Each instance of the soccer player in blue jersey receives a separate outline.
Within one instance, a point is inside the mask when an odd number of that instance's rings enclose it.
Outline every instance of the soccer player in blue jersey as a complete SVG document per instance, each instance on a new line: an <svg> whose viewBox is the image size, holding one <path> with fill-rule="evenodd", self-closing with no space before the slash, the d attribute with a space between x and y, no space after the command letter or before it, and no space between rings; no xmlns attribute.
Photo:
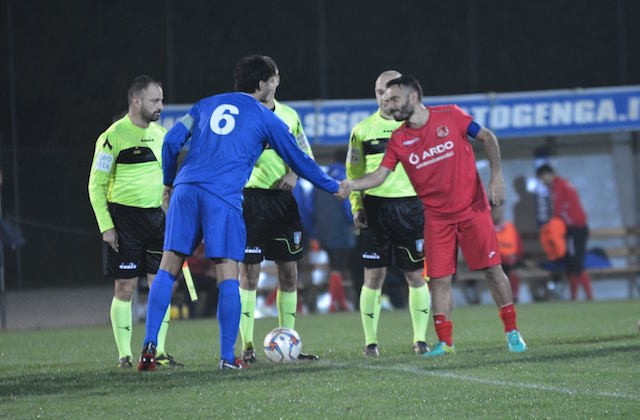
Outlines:
<svg viewBox="0 0 640 420"><path fill-rule="evenodd" d="M216 275L219 289L218 314L221 354L219 369L241 369L247 367L241 359L234 356L234 347L238 333L241 308L238 279L238 262L244 259L246 232L242 212L242 190L250 175L253 165L267 145L274 149L293 170L319 188L334 194L344 194L343 188L333 179L329 177L299 148L293 135L285 123L257 100L263 92L277 82L277 70L270 60L264 59L257 63L253 62L250 71L244 67L248 65L247 60L240 60L234 72L235 86L240 92L220 94L199 100L191 109L166 135L162 151L164 179L163 198L168 207L163 256L158 273L149 293L145 340L138 367L139 371L155 369L155 348L158 330L170 301L173 284L185 258L190 255L203 238L205 245L205 256L216 261ZM191 147L177 176L177 159L179 151L190 136Z"/></svg>

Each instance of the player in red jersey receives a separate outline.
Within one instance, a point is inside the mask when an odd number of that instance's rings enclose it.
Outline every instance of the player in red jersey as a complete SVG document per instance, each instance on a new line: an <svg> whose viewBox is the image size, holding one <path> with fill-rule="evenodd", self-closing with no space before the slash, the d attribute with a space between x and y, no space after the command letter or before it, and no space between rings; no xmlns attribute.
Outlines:
<svg viewBox="0 0 640 420"><path fill-rule="evenodd" d="M422 89L418 80L413 76L405 75L388 82L384 98L388 102L390 111L396 120L405 121L393 134L388 143L385 156L377 170L356 180L343 182L346 191L367 189L381 184L400 161L425 208L425 255L431 287L435 327L439 342L431 352L424 353L425 357L439 356L456 352L452 340L452 323L450 317L453 305L452 276L456 271L457 246L460 245L469 269L484 272L504 325L509 351L522 353L527 348L518 331L510 284L502 268L498 245L491 216L489 203L476 168L475 159L468 135L482 142L490 163L491 177L488 186L488 195L492 206L501 206L504 200L505 190L501 170L499 145L494 134L473 121L471 117L454 105L425 107L422 102Z"/></svg>
<svg viewBox="0 0 640 420"><path fill-rule="evenodd" d="M579 282L583 285L587 299L592 301L593 297L589 275L584 269L584 260L589 232L587 224L587 217L581 204L579 196L575 188L566 180L556 175L552 167L548 164L543 164L536 171L537 177L550 189L552 197L553 216L563 220L567 227L566 237L567 247L566 263L570 281L571 300L576 300Z"/></svg>

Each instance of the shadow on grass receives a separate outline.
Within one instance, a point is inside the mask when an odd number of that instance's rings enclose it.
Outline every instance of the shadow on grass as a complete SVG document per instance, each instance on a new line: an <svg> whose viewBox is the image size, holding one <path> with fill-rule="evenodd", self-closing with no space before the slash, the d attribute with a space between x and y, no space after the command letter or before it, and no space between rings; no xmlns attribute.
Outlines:
<svg viewBox="0 0 640 420"><path fill-rule="evenodd" d="M68 372L64 372L64 368L45 366L34 367L41 373L29 373L0 378L0 403L25 397L42 396L53 396L69 394L92 396L96 397L117 394L127 396L138 391L140 387L149 387L150 392L157 390L167 391L172 388L186 388L194 386L214 386L218 383L241 382L256 382L267 380L276 383L279 377L284 381L293 374L310 373L318 373L334 370L332 366L312 362L290 365L264 365L244 371L219 370L216 365L209 368L174 368L158 370L154 372L123 371L111 370L92 371L89 366L85 368L71 364ZM48 368L53 372L45 372Z"/></svg>

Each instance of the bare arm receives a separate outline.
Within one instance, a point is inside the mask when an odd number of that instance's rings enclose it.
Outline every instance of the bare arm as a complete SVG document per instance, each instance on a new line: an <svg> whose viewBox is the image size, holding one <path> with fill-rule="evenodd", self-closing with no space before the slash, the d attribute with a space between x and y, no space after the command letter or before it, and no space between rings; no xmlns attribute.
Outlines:
<svg viewBox="0 0 640 420"><path fill-rule="evenodd" d="M391 172L391 170L383 166L379 166L375 171L365 175L363 177L353 180L348 180L342 181L341 186L344 186L347 195L353 191L356 190L360 191L372 188L381 185L386 179Z"/></svg>
<svg viewBox="0 0 640 420"><path fill-rule="evenodd" d="M505 188L501 168L501 160L499 144L497 139L493 132L483 127L475 138L482 142L490 165L490 179L487 193L490 205L494 208L503 204L505 197Z"/></svg>

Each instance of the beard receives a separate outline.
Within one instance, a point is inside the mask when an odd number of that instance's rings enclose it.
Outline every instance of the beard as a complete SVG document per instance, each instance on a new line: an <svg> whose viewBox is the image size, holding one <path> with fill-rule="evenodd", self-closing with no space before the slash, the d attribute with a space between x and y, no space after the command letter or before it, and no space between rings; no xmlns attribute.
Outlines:
<svg viewBox="0 0 640 420"><path fill-rule="evenodd" d="M141 115L147 123L158 120L160 116L160 111L153 112L148 110L142 107L141 111Z"/></svg>
<svg viewBox="0 0 640 420"><path fill-rule="evenodd" d="M408 98L407 100L399 109L395 109L391 111L391 113L396 121L403 121L407 120L412 116L413 112L413 108L410 104Z"/></svg>

